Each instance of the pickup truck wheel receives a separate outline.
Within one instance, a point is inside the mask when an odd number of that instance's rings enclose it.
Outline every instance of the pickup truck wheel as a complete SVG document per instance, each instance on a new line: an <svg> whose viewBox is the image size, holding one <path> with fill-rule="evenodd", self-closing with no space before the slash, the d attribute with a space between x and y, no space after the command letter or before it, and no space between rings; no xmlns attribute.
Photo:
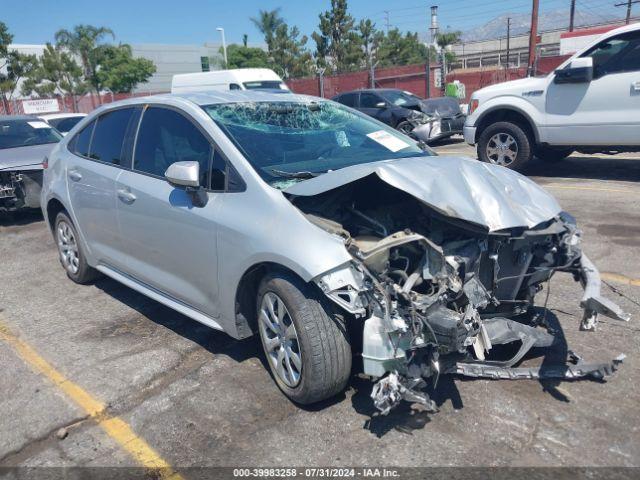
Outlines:
<svg viewBox="0 0 640 480"><path fill-rule="evenodd" d="M54 233L59 255L59 259L69 278L76 283L81 284L85 284L89 283L98 277L99 273L94 269L88 265L85 254L79 241L77 232L73 223L65 212L60 212L56 217L54 225Z"/></svg>
<svg viewBox="0 0 640 480"><path fill-rule="evenodd" d="M560 161L564 159L573 153L573 149L556 149L548 147L537 147L535 151L535 156L539 159L546 162L556 162Z"/></svg>
<svg viewBox="0 0 640 480"><path fill-rule="evenodd" d="M533 155L532 144L526 132L519 126L510 122L498 122L489 126L481 133L478 143L478 156L481 161L498 165L504 166L511 169L518 170L530 161Z"/></svg>
<svg viewBox="0 0 640 480"><path fill-rule="evenodd" d="M292 274L280 272L267 275L258 289L257 304L258 328L265 355L274 379L281 390L292 400L301 404L315 403L338 394L346 387L351 369L351 349L344 323L333 311L327 300L307 284Z"/></svg>

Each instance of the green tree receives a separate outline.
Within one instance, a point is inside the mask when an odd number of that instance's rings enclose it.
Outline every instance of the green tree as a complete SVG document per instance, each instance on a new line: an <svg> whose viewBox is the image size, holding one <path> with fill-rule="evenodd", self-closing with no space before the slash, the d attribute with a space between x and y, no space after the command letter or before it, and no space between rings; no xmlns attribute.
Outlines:
<svg viewBox="0 0 640 480"><path fill-rule="evenodd" d="M357 27L356 27L364 53L367 68L371 68L375 63L376 56L379 45L384 36L383 32L376 29L375 24L369 19L361 19Z"/></svg>
<svg viewBox="0 0 640 480"><path fill-rule="evenodd" d="M97 27L90 25L76 25L73 30L62 29L56 32L55 39L58 46L66 48L70 52L78 56L80 59L83 70L83 75L85 79L99 96L100 92L100 81L98 78L97 73L99 58L99 47L103 44L103 40L107 37L115 38L113 31L105 27Z"/></svg>
<svg viewBox="0 0 640 480"><path fill-rule="evenodd" d="M462 34L460 31L452 31L446 32L438 33L436 37L436 42L439 47L444 50L446 63L450 64L456 61L456 56L454 52L448 51L448 47L454 44L459 42Z"/></svg>
<svg viewBox="0 0 640 480"><path fill-rule="evenodd" d="M228 68L266 68L270 66L267 53L263 49L248 47L245 45L230 44L227 48Z"/></svg>
<svg viewBox="0 0 640 480"><path fill-rule="evenodd" d="M348 13L347 0L331 0L331 9L319 14L319 32L315 32L311 35L316 44L315 56L319 66L326 66L332 71L338 73L356 70L361 68L365 62L361 38L354 28L354 18Z"/></svg>
<svg viewBox="0 0 640 480"><path fill-rule="evenodd" d="M9 31L7 25L0 21L0 70L6 73L0 73L0 93L5 112L9 112L9 102L20 80L30 75L33 70L37 68L37 56L22 54L15 50L10 50L9 47L13 40L13 36Z"/></svg>
<svg viewBox="0 0 640 480"><path fill-rule="evenodd" d="M426 46L419 40L417 33L407 32L403 35L398 28L394 28L387 33L380 41L377 54L378 61L381 67L416 64L425 63L428 51Z"/></svg>
<svg viewBox="0 0 640 480"><path fill-rule="evenodd" d="M34 93L41 96L54 95L70 95L73 100L74 111L77 111L77 100L76 96L85 94L88 86L84 80L82 69L71 55L59 48L47 43L42 56L37 63L37 66L23 82L21 91L24 96Z"/></svg>
<svg viewBox="0 0 640 480"><path fill-rule="evenodd" d="M280 16L280 8L269 11L265 10L260 10L258 16L250 18L251 21L264 36L268 51L271 52L273 45L275 35L278 28L285 23L284 19Z"/></svg>
<svg viewBox="0 0 640 480"><path fill-rule="evenodd" d="M92 54L96 59L97 68L94 76L95 78L94 85L97 91L107 88L113 92L131 92L138 84L147 82L150 77L155 73L156 68L153 62L144 58L133 58L130 45L125 44L115 45L104 45L97 48Z"/></svg>
<svg viewBox="0 0 640 480"><path fill-rule="evenodd" d="M282 24L276 29L270 54L270 60L275 70L285 78L306 76L311 74L313 65L312 57L306 46L308 39L305 35L299 38L300 34L299 30L296 26L289 28L286 24Z"/></svg>

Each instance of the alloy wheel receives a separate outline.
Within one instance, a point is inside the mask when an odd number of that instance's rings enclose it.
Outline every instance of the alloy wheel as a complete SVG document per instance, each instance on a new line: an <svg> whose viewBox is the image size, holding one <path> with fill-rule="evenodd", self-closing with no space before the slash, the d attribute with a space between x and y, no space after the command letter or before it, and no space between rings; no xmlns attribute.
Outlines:
<svg viewBox="0 0 640 480"><path fill-rule="evenodd" d="M73 230L68 223L63 220L58 223L57 230L57 240L58 248L61 260L64 267L68 272L75 275L79 269L79 258L78 245Z"/></svg>
<svg viewBox="0 0 640 480"><path fill-rule="evenodd" d="M503 166L507 166L511 164L516 160L518 152L518 145L514 137L506 133L497 133L491 137L487 144L486 151L487 156L492 163Z"/></svg>
<svg viewBox="0 0 640 480"><path fill-rule="evenodd" d="M281 298L273 292L266 292L262 298L258 314L259 320L259 329L267 358L273 370L282 382L289 387L293 388L299 384L302 372L302 358L297 333L290 314Z"/></svg>

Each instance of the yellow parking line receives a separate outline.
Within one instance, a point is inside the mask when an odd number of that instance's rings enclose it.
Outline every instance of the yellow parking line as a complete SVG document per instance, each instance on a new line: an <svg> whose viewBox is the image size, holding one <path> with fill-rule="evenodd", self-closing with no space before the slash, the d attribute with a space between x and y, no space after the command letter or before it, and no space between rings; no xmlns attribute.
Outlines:
<svg viewBox="0 0 640 480"><path fill-rule="evenodd" d="M118 417L107 415L105 405L79 386L67 378L50 364L25 342L14 335L4 323L0 313L0 339L11 346L30 366L41 373L80 407L91 418L95 420L100 427L141 465L156 472L162 479L181 480L182 478L158 453L141 438L135 434L129 425Z"/></svg>
<svg viewBox="0 0 640 480"><path fill-rule="evenodd" d="M602 280L607 280L612 282L634 286L640 286L640 279L631 278L621 274L605 272L600 273Z"/></svg>
<svg viewBox="0 0 640 480"><path fill-rule="evenodd" d="M543 184L540 186L551 188L563 189L574 190L597 191L609 192L628 193L640 193L640 189L636 190L628 189L620 189L600 187L576 186L567 185L551 184Z"/></svg>

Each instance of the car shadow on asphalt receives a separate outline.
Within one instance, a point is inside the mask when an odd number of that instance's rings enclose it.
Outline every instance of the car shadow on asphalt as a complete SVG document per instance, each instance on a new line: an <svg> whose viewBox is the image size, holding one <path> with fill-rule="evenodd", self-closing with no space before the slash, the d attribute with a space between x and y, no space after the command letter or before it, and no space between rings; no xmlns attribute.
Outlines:
<svg viewBox="0 0 640 480"><path fill-rule="evenodd" d="M40 209L25 209L25 210L14 212L0 212L0 227L7 227L24 226L43 221L43 216Z"/></svg>
<svg viewBox="0 0 640 480"><path fill-rule="evenodd" d="M210 353L226 355L238 362L242 362L254 357L260 357L259 346L253 337L242 340L235 339L223 332L209 327L181 314L170 308L165 306L126 286L107 277L102 277L93 283L98 288L115 299L125 304L156 324L171 330L175 333L199 345Z"/></svg>
<svg viewBox="0 0 640 480"><path fill-rule="evenodd" d="M573 156L557 162L545 162L535 159L520 172L525 175L546 178L566 178L592 180L604 180L619 181L640 182L640 160L619 158L612 156L591 157L585 156Z"/></svg>
<svg viewBox="0 0 640 480"><path fill-rule="evenodd" d="M240 363L252 358L258 358L269 373L269 367L255 337L237 340L224 333L205 326L111 279L104 277L95 281L95 286L115 299L125 304L156 324L171 330L175 333L197 344L213 354L223 354ZM386 416L379 414L370 396L374 382L357 372L361 371L361 361L356 356L349 386L353 390L311 405L297 405L297 407L310 412L319 411L341 402L350 394L351 403L356 412L367 417L363 427L380 438L393 430L407 434L425 428L434 414L403 401ZM556 341L553 346L543 349L534 349L524 358L523 363L529 360L538 361L542 373L547 369L557 369L559 364L564 364L569 351L562 327L557 317L551 310L547 310L545 318L548 328L555 332ZM436 389L430 381L424 390L440 409L449 401L454 410L464 409L464 402L458 388L459 382L471 382L476 380L452 375L440 375ZM556 400L569 403L569 398L557 388L563 382L562 378L539 380L543 390ZM540 307L539 313L545 314ZM507 380L493 380L498 382Z"/></svg>

